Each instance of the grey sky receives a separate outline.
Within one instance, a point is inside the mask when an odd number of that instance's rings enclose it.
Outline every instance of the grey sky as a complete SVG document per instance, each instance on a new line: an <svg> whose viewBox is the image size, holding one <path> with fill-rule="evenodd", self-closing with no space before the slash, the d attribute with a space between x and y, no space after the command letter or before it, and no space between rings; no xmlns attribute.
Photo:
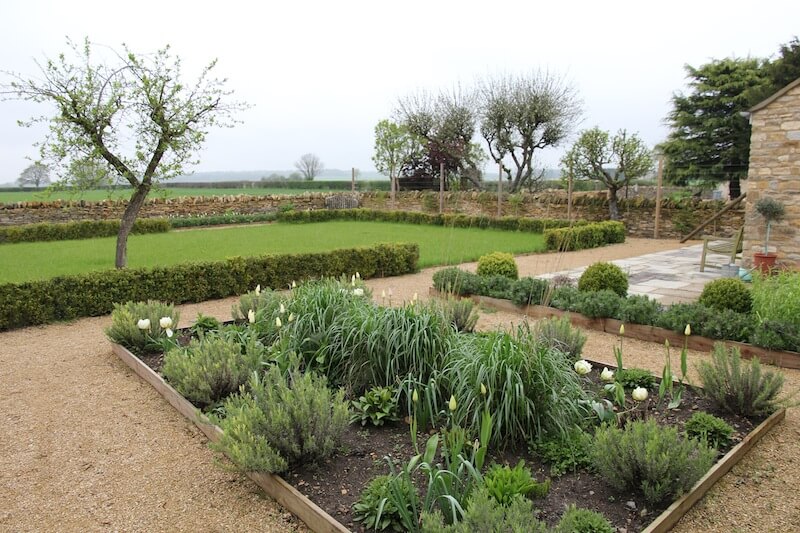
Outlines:
<svg viewBox="0 0 800 533"><path fill-rule="evenodd" d="M75 0L67 1L5 0L0 19L0 69L36 75L34 60L66 51L66 35L79 42L87 35L92 41L118 48L123 41L138 52L149 52L168 44L183 59L186 74L192 74L214 57L219 59L217 76L227 77L236 97L254 105L239 117L245 122L230 130L212 131L195 170L289 169L303 152L316 152L328 168L372 168L373 127L380 119L389 117L398 97L423 89L434 90L472 85L477 76L505 73L523 73L540 67L563 75L575 85L585 105L584 127L638 131L651 146L667 135L663 122L672 92L684 89L684 64L698 65L712 58L774 55L780 45L800 33L800 3L796 0L759 2L725 1L619 2L449 1L306 1L276 2L143 0L126 2ZM14 181L37 151L31 145L43 137L44 129L24 130L15 122L49 110L44 106L0 101L0 183ZM562 150L550 149L539 154L540 165L557 166Z"/></svg>

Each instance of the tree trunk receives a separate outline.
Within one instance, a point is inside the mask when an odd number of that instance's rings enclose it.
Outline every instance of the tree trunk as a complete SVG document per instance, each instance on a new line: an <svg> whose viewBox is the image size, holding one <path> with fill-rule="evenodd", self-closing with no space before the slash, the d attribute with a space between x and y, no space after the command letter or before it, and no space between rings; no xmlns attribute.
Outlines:
<svg viewBox="0 0 800 533"><path fill-rule="evenodd" d="M117 239L115 265L118 270L127 267L127 240L150 189L150 185L141 184L137 187L130 200L123 214Z"/></svg>
<svg viewBox="0 0 800 533"><path fill-rule="evenodd" d="M737 198L741 195L741 188L740 181L739 177L732 177L729 181L729 190L730 200L733 200Z"/></svg>
<svg viewBox="0 0 800 533"><path fill-rule="evenodd" d="M617 189L612 187L608 188L609 210L611 220L619 220L619 213L617 197Z"/></svg>

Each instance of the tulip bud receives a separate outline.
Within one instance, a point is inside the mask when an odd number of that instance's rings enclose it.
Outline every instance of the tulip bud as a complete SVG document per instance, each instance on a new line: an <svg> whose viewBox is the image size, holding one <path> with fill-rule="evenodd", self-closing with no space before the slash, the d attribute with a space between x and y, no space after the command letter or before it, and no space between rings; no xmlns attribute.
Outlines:
<svg viewBox="0 0 800 533"><path fill-rule="evenodd" d="M452 394L448 404L449 409L451 412L456 410L457 406L457 403L455 398Z"/></svg>
<svg viewBox="0 0 800 533"><path fill-rule="evenodd" d="M283 303L281 303L279 309L280 314L285 314L285 307Z"/></svg>
<svg viewBox="0 0 800 533"><path fill-rule="evenodd" d="M416 403L417 402L419 398L418 393L416 389L414 389L412 396L412 401Z"/></svg>
<svg viewBox="0 0 800 533"><path fill-rule="evenodd" d="M293 280L291 284L291 288L293 289L297 287L297 286L294 280Z"/></svg>
<svg viewBox="0 0 800 533"><path fill-rule="evenodd" d="M687 324L684 331L684 335L686 336L690 336L691 334L691 329L690 324Z"/></svg>
<svg viewBox="0 0 800 533"><path fill-rule="evenodd" d="M640 387L636 387L632 392L632 398L635 400L640 402L646 400L648 396L648 392L646 388Z"/></svg>
<svg viewBox="0 0 800 533"><path fill-rule="evenodd" d="M483 396L484 396L487 394L487 390L484 384L482 383L481 382L480 391Z"/></svg>
<svg viewBox="0 0 800 533"><path fill-rule="evenodd" d="M252 309L248 311L248 320L250 324L255 323L256 318L254 310L253 311Z"/></svg>
<svg viewBox="0 0 800 533"><path fill-rule="evenodd" d="M600 375L601 380L604 381L609 382L614 380L614 372L604 367L604 368Z"/></svg>
<svg viewBox="0 0 800 533"><path fill-rule="evenodd" d="M361 279L361 277L359 272L355 272L357 273L355 275L356 279Z"/></svg>
<svg viewBox="0 0 800 533"><path fill-rule="evenodd" d="M668 339L665 339L665 346L668 350L670 348L670 344Z"/></svg>
<svg viewBox="0 0 800 533"><path fill-rule="evenodd" d="M619 330L619 335L624 335L625 331L624 324L621 324Z"/></svg>
<svg viewBox="0 0 800 533"><path fill-rule="evenodd" d="M280 328L281 326L282 328L282 322L280 318L281 317L276 317L275 320L276 327Z"/></svg>
<svg viewBox="0 0 800 533"><path fill-rule="evenodd" d="M291 312L288 318L288 322L290 323L294 321L295 317L296 316L292 313Z"/></svg>
<svg viewBox="0 0 800 533"><path fill-rule="evenodd" d="M386 291L384 290L382 290L381 294L381 298L384 299L386 298Z"/></svg>
<svg viewBox="0 0 800 533"><path fill-rule="evenodd" d="M355 275L352 275L351 278L351 285L353 286L355 285L355 281L356 279Z"/></svg>
<svg viewBox="0 0 800 533"><path fill-rule="evenodd" d="M261 290L260 284L258 284L255 289L255 294L260 296Z"/></svg>

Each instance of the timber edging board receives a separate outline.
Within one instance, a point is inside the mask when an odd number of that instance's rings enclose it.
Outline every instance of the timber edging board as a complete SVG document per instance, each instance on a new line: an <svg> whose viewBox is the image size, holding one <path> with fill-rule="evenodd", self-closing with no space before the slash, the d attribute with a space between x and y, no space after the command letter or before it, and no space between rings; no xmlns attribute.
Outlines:
<svg viewBox="0 0 800 533"><path fill-rule="evenodd" d="M680 333L654 326L625 323L625 337L651 342L663 343L668 339L672 347L681 348L686 340L688 348L699 351L710 352L716 343L738 348L743 358L748 359L758 357L761 362L783 368L800 369L800 353L785 351L771 350L745 343L727 340L714 339L693 335L687 337ZM621 321L608 318L590 318L577 313L540 305L518 306L509 300L493 298L486 296L472 295L468 297L479 304L503 311L521 314L538 319L543 318L567 316L573 325L584 328L618 335ZM439 297L443 294L431 287L429 295Z"/></svg>
<svg viewBox="0 0 800 533"><path fill-rule="evenodd" d="M275 500L305 523L314 533L352 533L340 523L278 475L258 472L247 472L246 475ZM123 346L112 343L112 351L138 375L152 386L171 405L180 413L191 421L213 442L217 442L222 434L222 430L211 422L185 398L167 383L159 375Z"/></svg>

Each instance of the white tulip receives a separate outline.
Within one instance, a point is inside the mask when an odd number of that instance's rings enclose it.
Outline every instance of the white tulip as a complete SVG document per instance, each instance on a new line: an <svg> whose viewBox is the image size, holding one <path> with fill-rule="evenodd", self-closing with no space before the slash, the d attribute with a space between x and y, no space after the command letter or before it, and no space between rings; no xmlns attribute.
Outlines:
<svg viewBox="0 0 800 533"><path fill-rule="evenodd" d="M384 299L386 298L386 291L384 290L382 290L381 294L381 298Z"/></svg>
<svg viewBox="0 0 800 533"><path fill-rule="evenodd" d="M170 338L172 338L174 334L173 330L169 328L166 328L165 332L167 337Z"/></svg>
<svg viewBox="0 0 800 533"><path fill-rule="evenodd" d="M163 317L160 317L159 324L162 329L167 329L172 327L173 323L171 317L167 316Z"/></svg>
<svg viewBox="0 0 800 533"><path fill-rule="evenodd" d="M292 313L290 313L288 318L288 322L290 323L294 321L295 317L296 316Z"/></svg>
<svg viewBox="0 0 800 533"><path fill-rule="evenodd" d="M353 295L358 296L363 296L364 294L364 290L361 288L357 288L353 289Z"/></svg>
<svg viewBox="0 0 800 533"><path fill-rule="evenodd" d="M591 372L592 368L591 364L585 360L579 360L574 364L574 368L576 372L580 375L585 375Z"/></svg>
<svg viewBox="0 0 800 533"><path fill-rule="evenodd" d="M276 317L275 321L276 327L281 328L282 326L282 322L280 318L281 317Z"/></svg>
<svg viewBox="0 0 800 533"><path fill-rule="evenodd" d="M248 320L250 324L255 323L256 319L255 313L252 309L248 311Z"/></svg>
<svg viewBox="0 0 800 533"><path fill-rule="evenodd" d="M357 273L355 275L356 279L361 279L361 277L359 272L355 272Z"/></svg>
<svg viewBox="0 0 800 533"><path fill-rule="evenodd" d="M614 372L604 367L604 368L600 375L601 380L604 381L609 382L614 380Z"/></svg>
<svg viewBox="0 0 800 533"><path fill-rule="evenodd" d="M281 303L280 306L279 310L280 314L285 314L285 307L283 303Z"/></svg>
<svg viewBox="0 0 800 533"><path fill-rule="evenodd" d="M646 400L648 396L648 392L646 388L640 387L636 387L632 392L632 398L635 400L640 402Z"/></svg>
<svg viewBox="0 0 800 533"><path fill-rule="evenodd" d="M151 326L150 320L145 318L146 319L142 319L138 320L137 325L138 329L142 330L146 330L150 329L150 324Z"/></svg>
<svg viewBox="0 0 800 533"><path fill-rule="evenodd" d="M255 289L255 293L258 297L259 294L260 296L261 290L260 284L258 284Z"/></svg>

